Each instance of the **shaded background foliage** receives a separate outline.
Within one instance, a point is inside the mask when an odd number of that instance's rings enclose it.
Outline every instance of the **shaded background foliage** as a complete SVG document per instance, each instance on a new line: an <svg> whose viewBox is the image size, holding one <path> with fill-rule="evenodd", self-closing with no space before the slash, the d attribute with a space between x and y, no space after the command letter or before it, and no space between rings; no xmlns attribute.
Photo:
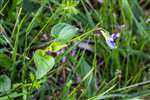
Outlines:
<svg viewBox="0 0 150 100"><path fill-rule="evenodd" d="M130 98L134 99L149 98L150 92L150 49L150 25L149 8L150 2L147 0L1 0L0 3L0 70L1 78L6 77L6 80L0 79L0 87L4 85L4 81L7 86L5 89L0 88L0 99L16 98L25 100L30 99L43 99L47 98L54 99L87 99L91 100L108 98L115 99ZM51 32L52 27L59 23L66 23L78 28L79 31L75 37L68 42L66 47L57 52L47 52L47 55L53 56L55 59L55 64L53 68L44 75L43 79L35 80L35 72L37 68L36 63L33 59L36 50L41 49L43 50L53 42L54 38ZM99 27L109 32L109 34L116 33L120 33L120 38L116 42L118 49L111 49L107 46L106 42L99 29Z"/></svg>

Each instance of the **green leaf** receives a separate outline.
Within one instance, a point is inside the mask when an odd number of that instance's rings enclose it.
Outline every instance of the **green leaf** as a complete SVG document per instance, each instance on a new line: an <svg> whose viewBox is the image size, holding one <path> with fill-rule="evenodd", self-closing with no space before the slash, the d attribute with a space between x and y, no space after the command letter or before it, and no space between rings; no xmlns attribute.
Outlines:
<svg viewBox="0 0 150 100"><path fill-rule="evenodd" d="M15 98L23 96L25 93L21 92L21 93L14 92L12 93L11 93L8 95L0 97L0 100L15 100Z"/></svg>
<svg viewBox="0 0 150 100"><path fill-rule="evenodd" d="M56 38L56 40L64 43L68 42L70 40L78 33L79 29L71 25L64 23L60 23L56 25L52 28L51 33L54 38Z"/></svg>
<svg viewBox="0 0 150 100"><path fill-rule="evenodd" d="M12 62L10 58L6 55L2 53L0 53L0 67L6 68L7 70L11 70Z"/></svg>
<svg viewBox="0 0 150 100"><path fill-rule="evenodd" d="M56 52L63 48L67 46L67 45L60 42L56 42L58 41L54 42L51 44L50 45L47 49L47 50L52 52Z"/></svg>
<svg viewBox="0 0 150 100"><path fill-rule="evenodd" d="M96 94L95 90L96 92L96 77L93 73L93 69L89 64L84 58L81 58L80 61L81 61L79 67L77 69L78 74L82 76L80 77L83 77L82 81L84 81L84 84L86 87L87 94L86 92L87 96L89 96L90 97L95 95Z"/></svg>
<svg viewBox="0 0 150 100"><path fill-rule="evenodd" d="M1 75L0 78L0 93L5 93L10 91L11 87L11 81L9 77L5 75Z"/></svg>
<svg viewBox="0 0 150 100"><path fill-rule="evenodd" d="M6 45L7 43L3 37L1 35L0 37L0 45Z"/></svg>
<svg viewBox="0 0 150 100"><path fill-rule="evenodd" d="M43 50L37 50L34 55L33 57L34 59L35 64L37 68L36 73L36 78L39 79L40 79L48 73L46 72L48 72L53 68L55 61L55 60L52 56L46 55L45 54Z"/></svg>

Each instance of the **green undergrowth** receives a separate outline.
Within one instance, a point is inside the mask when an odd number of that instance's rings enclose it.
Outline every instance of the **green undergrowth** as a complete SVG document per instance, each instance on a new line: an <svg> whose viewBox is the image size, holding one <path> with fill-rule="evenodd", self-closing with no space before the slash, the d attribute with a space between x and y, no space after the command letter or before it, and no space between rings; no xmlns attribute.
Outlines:
<svg viewBox="0 0 150 100"><path fill-rule="evenodd" d="M0 0L0 100L44 100L48 99L53 100L101 100L99 99L108 100L132 99L134 100L143 99L148 100L150 97L150 26L150 17L144 13L144 10L140 4L140 0ZM113 33L118 35L117 39L110 40ZM108 41L116 46L112 48ZM147 0L142 0L146 3L150 3Z"/></svg>

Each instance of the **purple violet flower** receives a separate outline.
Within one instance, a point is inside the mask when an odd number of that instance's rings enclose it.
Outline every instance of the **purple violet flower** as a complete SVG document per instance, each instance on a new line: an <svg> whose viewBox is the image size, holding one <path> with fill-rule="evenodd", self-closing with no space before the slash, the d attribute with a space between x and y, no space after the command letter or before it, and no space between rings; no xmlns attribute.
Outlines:
<svg viewBox="0 0 150 100"><path fill-rule="evenodd" d="M109 37L113 40L115 40L120 37L120 34L114 33Z"/></svg>
<svg viewBox="0 0 150 100"><path fill-rule="evenodd" d="M115 43L115 40L120 37L120 35L115 33L114 33L110 36L105 38L107 45L112 49L118 48L117 47Z"/></svg>

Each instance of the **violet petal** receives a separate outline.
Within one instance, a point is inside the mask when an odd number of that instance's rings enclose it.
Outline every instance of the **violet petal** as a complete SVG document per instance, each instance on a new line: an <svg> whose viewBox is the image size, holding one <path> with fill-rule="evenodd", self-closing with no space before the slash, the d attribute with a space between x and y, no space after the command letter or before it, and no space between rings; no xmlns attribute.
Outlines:
<svg viewBox="0 0 150 100"><path fill-rule="evenodd" d="M112 38L106 38L106 42L108 46L112 49L113 49L117 48L116 44L110 39Z"/></svg>
<svg viewBox="0 0 150 100"><path fill-rule="evenodd" d="M113 39L113 41L120 37L120 35L115 33L113 33L110 37L112 41Z"/></svg>

